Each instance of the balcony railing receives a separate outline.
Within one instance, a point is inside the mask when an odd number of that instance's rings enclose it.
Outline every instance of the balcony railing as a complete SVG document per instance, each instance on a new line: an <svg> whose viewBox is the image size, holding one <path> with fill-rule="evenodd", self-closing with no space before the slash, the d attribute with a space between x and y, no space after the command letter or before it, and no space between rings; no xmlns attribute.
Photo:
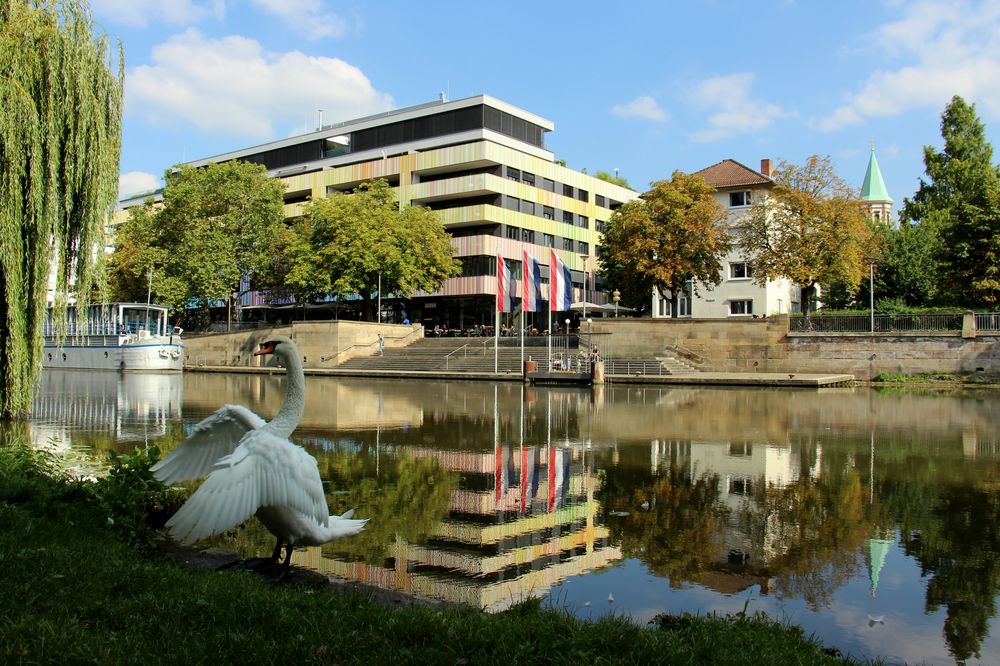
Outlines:
<svg viewBox="0 0 1000 666"><path fill-rule="evenodd" d="M880 333L903 332L938 332L961 331L963 327L963 313L936 314L874 314L874 329L871 315L864 314L852 315L829 315L817 314L806 317L792 317L790 321L790 331L810 333Z"/></svg>

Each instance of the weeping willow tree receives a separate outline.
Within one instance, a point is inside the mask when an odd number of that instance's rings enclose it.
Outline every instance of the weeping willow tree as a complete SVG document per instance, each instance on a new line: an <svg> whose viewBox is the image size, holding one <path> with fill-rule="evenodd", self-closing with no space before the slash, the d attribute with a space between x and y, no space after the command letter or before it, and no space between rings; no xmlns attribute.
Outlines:
<svg viewBox="0 0 1000 666"><path fill-rule="evenodd" d="M0 0L0 419L27 415L35 382L41 369L42 333L50 275L54 278L58 304L72 288L79 304L85 304L101 274L105 221L116 203L120 152L123 61L120 45L105 36L95 37L88 4L80 0Z"/></svg>

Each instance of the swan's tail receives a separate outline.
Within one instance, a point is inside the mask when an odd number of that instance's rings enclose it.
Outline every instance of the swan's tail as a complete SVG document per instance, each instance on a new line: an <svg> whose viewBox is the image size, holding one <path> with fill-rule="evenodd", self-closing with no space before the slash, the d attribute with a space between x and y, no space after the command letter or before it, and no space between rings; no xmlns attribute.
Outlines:
<svg viewBox="0 0 1000 666"><path fill-rule="evenodd" d="M330 515L327 527L329 540L331 540L356 534L362 531L369 519L350 519L354 511L352 509L339 516Z"/></svg>

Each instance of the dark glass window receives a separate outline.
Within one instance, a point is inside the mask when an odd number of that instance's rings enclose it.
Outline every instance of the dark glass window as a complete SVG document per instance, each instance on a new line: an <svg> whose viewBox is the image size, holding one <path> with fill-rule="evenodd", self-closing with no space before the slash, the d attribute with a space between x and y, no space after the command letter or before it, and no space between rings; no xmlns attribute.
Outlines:
<svg viewBox="0 0 1000 666"><path fill-rule="evenodd" d="M535 210L535 206L534 202L529 201L525 200L520 200L520 212L531 215L534 215Z"/></svg>
<svg viewBox="0 0 1000 666"><path fill-rule="evenodd" d="M554 208L547 206L543 206L543 211L542 215L544 219L553 220L554 218Z"/></svg>
<svg viewBox="0 0 1000 666"><path fill-rule="evenodd" d="M595 204L602 207L606 207L606 199L603 195L595 194Z"/></svg>
<svg viewBox="0 0 1000 666"><path fill-rule="evenodd" d="M578 223L580 227L587 228L589 227L589 217L581 215L578 218Z"/></svg>
<svg viewBox="0 0 1000 666"><path fill-rule="evenodd" d="M563 211L563 222L572 225L574 222L574 214L569 211Z"/></svg>
<svg viewBox="0 0 1000 666"><path fill-rule="evenodd" d="M524 242L534 243L535 239L535 232L531 230L523 229L522 234L521 240L526 241Z"/></svg>
<svg viewBox="0 0 1000 666"><path fill-rule="evenodd" d="M578 244L578 252L582 254L589 255L589 244L585 242L580 241Z"/></svg>
<svg viewBox="0 0 1000 666"><path fill-rule="evenodd" d="M539 187L544 190L551 192L555 192L555 182L550 179L542 177L539 184Z"/></svg>
<svg viewBox="0 0 1000 666"><path fill-rule="evenodd" d="M574 249L574 243L573 239L567 238L563 238L563 249L571 251Z"/></svg>
<svg viewBox="0 0 1000 666"><path fill-rule="evenodd" d="M574 195L572 186L564 184L563 187L563 195L569 197L573 197Z"/></svg>
<svg viewBox="0 0 1000 666"><path fill-rule="evenodd" d="M511 167L507 167L507 177L512 180L516 181L520 181L520 171L517 169Z"/></svg>
<svg viewBox="0 0 1000 666"><path fill-rule="evenodd" d="M506 229L506 236L507 238L516 240L520 238L520 229L516 227L508 226Z"/></svg>
<svg viewBox="0 0 1000 666"><path fill-rule="evenodd" d="M504 197L504 208L515 211L518 211L520 208L520 200L515 197L505 196Z"/></svg>
<svg viewBox="0 0 1000 666"><path fill-rule="evenodd" d="M535 186L535 175L527 172L522 172L522 182L528 185Z"/></svg>
<svg viewBox="0 0 1000 666"><path fill-rule="evenodd" d="M550 248L555 246L554 241L554 236L550 234L543 234L543 243L546 247L550 247Z"/></svg>
<svg viewBox="0 0 1000 666"><path fill-rule="evenodd" d="M589 200L589 192L580 188L577 193L577 198L581 201L585 202Z"/></svg>

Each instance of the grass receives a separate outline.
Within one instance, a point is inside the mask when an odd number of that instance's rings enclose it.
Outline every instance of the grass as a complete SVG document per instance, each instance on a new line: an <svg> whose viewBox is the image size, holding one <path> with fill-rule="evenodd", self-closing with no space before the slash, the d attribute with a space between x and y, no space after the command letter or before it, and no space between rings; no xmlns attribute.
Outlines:
<svg viewBox="0 0 1000 666"><path fill-rule="evenodd" d="M646 628L619 616L588 622L576 619L567 612L543 608L539 602L527 602L503 614L487 615L476 610L416 604L400 609L378 603L362 593L315 591L265 583L257 577L238 572L195 572L142 553L113 530L104 507L82 483L72 480L23 447L0 447L0 640L0 663L196 664L201 663L316 663L441 664L520 663L836 664L852 663L827 653L795 627L787 627L763 617L719 617L663 616Z"/></svg>
<svg viewBox="0 0 1000 666"><path fill-rule="evenodd" d="M978 372L972 373L929 373L897 374L883 372L873 378L873 382L904 384L942 384L964 386L981 386L1000 385L1000 374Z"/></svg>

